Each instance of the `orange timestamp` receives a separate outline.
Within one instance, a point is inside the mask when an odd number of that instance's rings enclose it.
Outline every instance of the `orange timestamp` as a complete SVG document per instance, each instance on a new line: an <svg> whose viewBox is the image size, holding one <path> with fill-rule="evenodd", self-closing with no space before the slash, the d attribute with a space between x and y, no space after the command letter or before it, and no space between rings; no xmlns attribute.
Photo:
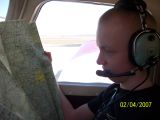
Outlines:
<svg viewBox="0 0 160 120"><path fill-rule="evenodd" d="M132 102L125 102L123 101L119 103L120 107L123 108L134 108L132 107L139 108L137 107L141 108L145 108L143 107L147 108L152 106L152 102L141 102L143 101L139 102L135 102L131 101Z"/></svg>

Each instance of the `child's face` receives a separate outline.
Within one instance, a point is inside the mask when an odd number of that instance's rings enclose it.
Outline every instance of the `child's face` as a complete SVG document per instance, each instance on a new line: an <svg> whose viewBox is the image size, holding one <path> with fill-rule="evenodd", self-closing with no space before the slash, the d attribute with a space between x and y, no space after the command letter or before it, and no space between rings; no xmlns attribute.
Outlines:
<svg viewBox="0 0 160 120"><path fill-rule="evenodd" d="M105 70L109 70L114 73L122 73L127 72L134 68L135 67L130 61L128 55L128 46L129 40L131 36L135 31L135 28L131 29L133 28L130 27L134 25L129 25L130 22L126 23L126 20L121 15L120 17L116 16L117 17L112 17L111 19L107 19L107 21L100 23L99 24L97 31L97 44L100 50L100 52L97 60L97 64L102 65L102 68ZM122 77L119 77L121 78L110 78L114 80L115 79L119 81L117 82L123 82L119 79L123 78L123 80L126 78Z"/></svg>

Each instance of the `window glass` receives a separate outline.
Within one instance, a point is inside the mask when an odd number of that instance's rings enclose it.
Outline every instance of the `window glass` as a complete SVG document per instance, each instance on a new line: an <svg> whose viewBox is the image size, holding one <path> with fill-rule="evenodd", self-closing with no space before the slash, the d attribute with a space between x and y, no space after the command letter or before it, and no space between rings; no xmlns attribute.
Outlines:
<svg viewBox="0 0 160 120"><path fill-rule="evenodd" d="M5 21L6 16L8 8L9 2L9 0L0 0L0 21Z"/></svg>
<svg viewBox="0 0 160 120"><path fill-rule="evenodd" d="M67 2L62 2L52 1L47 3L43 6L39 15L36 21L37 26L41 39L43 46L46 51L51 52L53 69L57 81L78 82L90 83L97 82L104 83L108 83L112 82L107 78L104 78L96 76L96 70L102 68L96 64L96 60L98 56L99 51L96 42L96 32L98 20L99 18L104 12L113 7L114 6L108 5L101 5L85 3Z"/></svg>

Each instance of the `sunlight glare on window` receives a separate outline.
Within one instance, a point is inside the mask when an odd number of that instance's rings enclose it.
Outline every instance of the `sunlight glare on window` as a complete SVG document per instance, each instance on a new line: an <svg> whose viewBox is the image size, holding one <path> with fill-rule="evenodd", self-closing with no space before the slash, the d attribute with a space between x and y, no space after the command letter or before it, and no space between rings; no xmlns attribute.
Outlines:
<svg viewBox="0 0 160 120"><path fill-rule="evenodd" d="M99 18L104 12L113 7L114 6L108 5L101 5L85 3L67 2L60 2L52 1L47 3L43 6L39 15L36 22L43 46L45 50L51 52L53 61L52 60L53 69L55 76L58 81L79 82L88 82L86 83L95 82L101 82L103 83L108 81L106 80L100 80L99 81L100 77L96 76L95 71L101 67L96 64L96 59L99 51L95 41L96 39L96 31Z"/></svg>

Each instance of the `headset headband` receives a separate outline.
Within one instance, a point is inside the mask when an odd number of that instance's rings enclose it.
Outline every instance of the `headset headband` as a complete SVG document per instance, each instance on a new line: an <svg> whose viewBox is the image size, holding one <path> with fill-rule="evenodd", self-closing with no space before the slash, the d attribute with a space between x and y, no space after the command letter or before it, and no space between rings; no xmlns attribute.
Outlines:
<svg viewBox="0 0 160 120"><path fill-rule="evenodd" d="M135 4L137 9L139 13L140 18L142 27L142 30L146 30L147 26L146 21L147 13L146 8L143 8L145 7L141 4Z"/></svg>

